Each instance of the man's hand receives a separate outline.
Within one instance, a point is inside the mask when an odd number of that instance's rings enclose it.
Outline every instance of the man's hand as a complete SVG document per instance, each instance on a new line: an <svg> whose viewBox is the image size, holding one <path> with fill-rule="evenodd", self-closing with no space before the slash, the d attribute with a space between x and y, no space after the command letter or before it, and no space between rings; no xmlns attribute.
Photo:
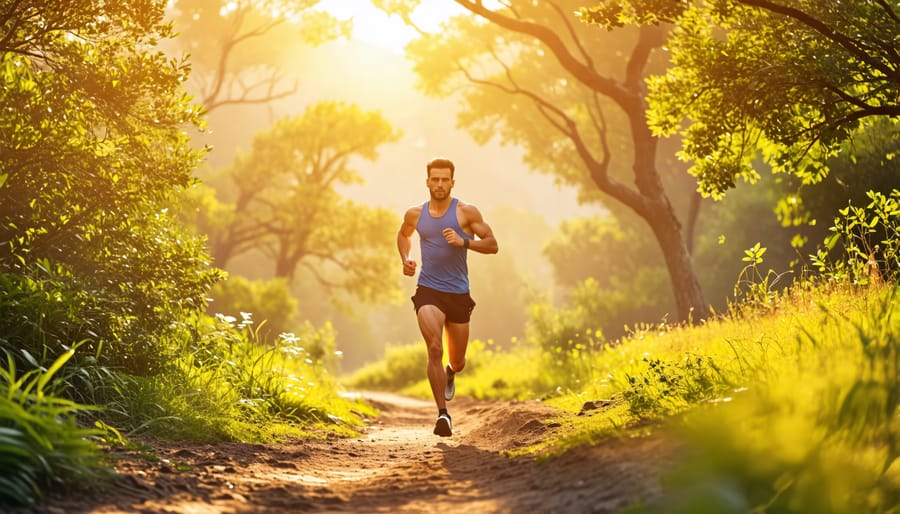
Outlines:
<svg viewBox="0 0 900 514"><path fill-rule="evenodd" d="M411 259L407 258L403 260L403 271L404 275L409 276L414 276L416 271L416 262Z"/></svg>
<svg viewBox="0 0 900 514"><path fill-rule="evenodd" d="M460 236L454 229L448 227L443 230L442 233L449 245L460 247L464 246L465 239Z"/></svg>

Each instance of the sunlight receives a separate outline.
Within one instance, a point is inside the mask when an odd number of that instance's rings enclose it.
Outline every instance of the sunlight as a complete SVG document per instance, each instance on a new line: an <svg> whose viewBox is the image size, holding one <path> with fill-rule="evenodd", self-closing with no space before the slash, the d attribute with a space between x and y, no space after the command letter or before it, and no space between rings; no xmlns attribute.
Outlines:
<svg viewBox="0 0 900 514"><path fill-rule="evenodd" d="M412 28L407 26L396 16L389 17L366 0L322 0L318 6L341 20L352 18L354 25L353 33L354 37L380 47L388 49L398 54L402 53L406 44L417 36L417 32ZM466 11L454 2L447 0L440 2L431 0L419 6L413 14L413 20L424 30L429 32L438 30L441 23L452 16Z"/></svg>

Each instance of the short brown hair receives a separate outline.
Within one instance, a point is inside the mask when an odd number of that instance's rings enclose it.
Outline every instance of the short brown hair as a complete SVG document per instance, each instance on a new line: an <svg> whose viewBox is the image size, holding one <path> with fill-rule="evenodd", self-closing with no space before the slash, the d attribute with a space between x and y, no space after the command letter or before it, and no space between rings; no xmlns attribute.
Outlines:
<svg viewBox="0 0 900 514"><path fill-rule="evenodd" d="M427 177L430 177L430 172L432 168L449 168L451 171L451 178L453 178L455 169L453 162L448 159L444 158L433 158L428 162L426 167Z"/></svg>

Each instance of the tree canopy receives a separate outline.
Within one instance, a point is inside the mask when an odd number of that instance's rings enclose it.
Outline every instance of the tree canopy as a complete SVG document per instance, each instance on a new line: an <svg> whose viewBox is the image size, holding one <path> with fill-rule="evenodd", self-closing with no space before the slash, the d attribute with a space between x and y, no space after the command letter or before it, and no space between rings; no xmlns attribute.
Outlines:
<svg viewBox="0 0 900 514"><path fill-rule="evenodd" d="M353 159L377 159L379 145L399 139L400 134L376 111L364 111L356 105L337 102L323 102L309 106L301 116L283 118L253 138L250 151L240 155L226 172L233 190L233 199L224 198L214 217L200 220L200 228L209 234L215 263L224 267L234 256L250 251L260 251L273 262L275 276L292 279L301 265L325 285L344 290L366 299L378 298L397 289L388 270L393 261L389 243L395 215L384 209L370 207L342 198L338 187L361 182L361 176L353 167Z"/></svg>
<svg viewBox="0 0 900 514"><path fill-rule="evenodd" d="M298 81L282 75L280 67L299 43L318 44L349 34L351 22L336 20L324 11L314 9L320 0L178 0L173 2L172 17L179 30L178 39L180 50L189 53L194 70L191 76L190 87L208 111L235 104L263 104L292 95L297 91Z"/></svg>
<svg viewBox="0 0 900 514"><path fill-rule="evenodd" d="M842 143L877 116L897 120L900 115L900 54L896 51L900 30L900 7L895 2L867 1L798 0L789 2L770 0L717 0L700 3L652 0L611 2L581 10L582 18L611 29L629 23L643 26L665 23L675 26L668 43L674 63L664 76L651 81L649 120L657 134L682 133L684 140L683 156L693 163L692 171L700 180L701 192L718 197L734 185L738 177L753 182L758 176L751 163L761 155L775 171L795 174L807 183L820 181L828 172L828 159L839 153Z"/></svg>

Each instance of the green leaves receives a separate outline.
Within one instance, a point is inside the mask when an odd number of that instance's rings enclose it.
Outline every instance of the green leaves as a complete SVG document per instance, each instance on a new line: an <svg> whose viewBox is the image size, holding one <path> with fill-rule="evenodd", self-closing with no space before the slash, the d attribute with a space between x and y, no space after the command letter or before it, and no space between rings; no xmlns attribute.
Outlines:
<svg viewBox="0 0 900 514"><path fill-rule="evenodd" d="M36 369L18 376L13 358L8 353L6 367L0 367L0 467L5 471L0 478L0 503L32 504L41 494L41 490L50 484L74 483L95 480L99 477L100 468L97 458L97 446L88 438L100 434L97 430L80 428L76 422L75 415L91 408L55 396L50 392L57 372L72 356L75 350L71 349L55 360L48 370Z"/></svg>
<svg viewBox="0 0 900 514"><path fill-rule="evenodd" d="M891 12L875 2L856 2L838 7L828 0L804 0L787 6L758 0L720 0L684 9L676 18L669 43L674 65L664 75L649 82L651 91L648 119L655 132L662 134L681 132L684 138L684 158L694 163L691 170L700 180L700 191L717 198L736 185L737 177L753 177L752 161L761 155L774 171L795 174L806 183L819 183L829 172L828 159L837 156L842 142L854 134L863 118L900 115L900 83L895 72L900 60L893 50L898 25ZM646 2L657 15L674 14L673 8ZM625 17L628 23L645 23L647 16ZM596 23L609 24L602 15Z"/></svg>
<svg viewBox="0 0 900 514"><path fill-rule="evenodd" d="M102 361L128 366L135 373L149 373L164 356L165 335L186 311L203 307L206 290L216 277L199 242L163 213L176 194L191 182L191 174L203 153L192 148L184 125L201 124L199 107L191 105L181 86L188 69L184 62L168 58L154 46L171 33L171 27L162 22L166 3L153 0L126 0L115 5L98 0L80 0L60 3L18 2L9 7L0 65L4 85L0 97L0 175L6 176L0 208L0 242L0 272L14 291L1 305L0 332L9 335L9 345L40 356L44 365L75 341L86 339Z"/></svg>
<svg viewBox="0 0 900 514"><path fill-rule="evenodd" d="M340 185L358 183L363 180L352 164L354 159L376 160L381 145L398 139L400 135L378 111L365 111L356 105L339 102L323 102L309 106L302 116L283 118L267 130L255 135L249 154L239 155L227 173L236 187L236 196L226 218L207 217L207 224L198 228L209 233L217 263L222 267L234 256L250 250L262 251L274 260L276 277L293 278L301 266L306 266L321 283L335 290L342 290L365 300L381 298L396 291L389 270L392 263L391 232L396 223L396 215L381 209L375 209L343 199L337 190Z"/></svg>
<svg viewBox="0 0 900 514"><path fill-rule="evenodd" d="M810 258L814 266L827 277L833 280L844 281L860 285L880 284L884 282L895 281L900 274L900 190L894 189L889 196L872 190L867 193L870 203L865 207L850 205L840 210L822 246ZM842 244L837 255L831 255L839 242Z"/></svg>

